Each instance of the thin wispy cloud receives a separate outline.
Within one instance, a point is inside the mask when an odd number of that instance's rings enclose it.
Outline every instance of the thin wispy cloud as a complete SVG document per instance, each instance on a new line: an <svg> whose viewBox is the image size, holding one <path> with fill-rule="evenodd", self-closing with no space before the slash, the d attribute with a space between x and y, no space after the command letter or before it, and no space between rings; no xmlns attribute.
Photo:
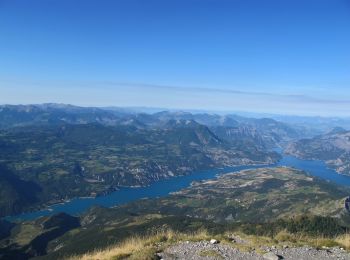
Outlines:
<svg viewBox="0 0 350 260"><path fill-rule="evenodd" d="M139 83L121 82L103 81L99 83L101 84L118 87L141 88L147 90L166 90L173 91L190 92L215 93L232 94L250 96L260 96L264 97L284 100L288 100L292 102L301 103L305 102L323 104L350 104L350 99L328 99L316 97L300 94L280 94L265 92L244 91L237 89L231 87L230 89L216 88L195 87L187 86L186 87L182 86L160 85L156 84Z"/></svg>
<svg viewBox="0 0 350 260"><path fill-rule="evenodd" d="M79 105L96 106L143 106L152 107L200 109L233 111L238 110L242 111L310 115L333 115L350 116L350 101L346 97L340 98L327 98L320 96L314 96L301 93L291 94L251 91L244 87L216 87L184 86L131 82L105 81L83 81L57 80L53 81L37 80L14 80L0 81L0 88L1 92L0 103L42 103L49 102L70 103ZM32 94L40 92L40 96Z"/></svg>

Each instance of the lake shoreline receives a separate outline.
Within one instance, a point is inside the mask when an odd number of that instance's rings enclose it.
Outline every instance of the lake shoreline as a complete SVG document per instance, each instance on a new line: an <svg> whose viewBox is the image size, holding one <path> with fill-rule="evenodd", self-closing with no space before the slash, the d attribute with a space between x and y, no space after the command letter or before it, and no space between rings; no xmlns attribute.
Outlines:
<svg viewBox="0 0 350 260"><path fill-rule="evenodd" d="M219 167L214 167L207 169L189 172L188 173L176 176L163 178L157 181L154 181L145 185L129 186L118 186L114 188L105 192L100 193L95 196L78 196L67 199L57 200L52 203L46 203L39 205L35 206L32 208L17 214L5 216L0 218L0 219L9 221L14 222L27 220L27 219L23 219L19 216L29 215L28 216L34 213L38 212L42 212L43 216L48 215L52 215L56 211L52 208L59 206L63 206L68 203L72 201L81 200L91 200L101 198L124 189L130 189L135 190L150 187L155 184L161 182L170 180L174 180L188 176L197 175L206 172L215 170L224 171L228 169L240 167L246 167L250 168L261 167L266 167L277 164L277 161L273 164L258 164L234 165ZM121 204L110 206L111 207L119 206ZM32 218L28 219L29 220L32 220ZM52 214L47 214L49 212ZM84 212L80 212L80 214ZM35 217L37 218L41 216Z"/></svg>
<svg viewBox="0 0 350 260"><path fill-rule="evenodd" d="M2 218L3 219L14 222L19 221L32 220L42 216L52 215L59 212L64 212L73 215L79 215L84 213L91 207L96 205L104 207L116 207L143 198L153 198L166 196L173 192L189 187L193 181L199 181L213 179L220 175L235 172L242 170L270 167L277 167L281 166L290 167L305 171L312 176L331 181L339 185L350 187L350 176L342 175L338 173L334 170L329 168L325 162L318 160L305 160L292 156L282 154L281 160L276 163L270 164L266 164L244 165L232 167L214 168L202 171L198 171L183 175L157 181L146 186L138 187L122 187L117 190L105 195L93 197L78 198L70 199L69 201L49 206L43 209L19 214Z"/></svg>

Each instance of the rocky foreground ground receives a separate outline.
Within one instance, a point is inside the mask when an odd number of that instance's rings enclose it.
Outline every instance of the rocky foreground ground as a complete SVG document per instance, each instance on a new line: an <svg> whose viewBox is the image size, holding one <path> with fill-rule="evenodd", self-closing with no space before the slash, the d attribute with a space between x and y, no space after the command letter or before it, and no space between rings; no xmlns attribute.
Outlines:
<svg viewBox="0 0 350 260"><path fill-rule="evenodd" d="M217 243L212 243L208 241L192 242L183 242L168 248L162 253L158 254L159 258L164 260L187 259L185 260L224 259L257 260L276 260L280 259L303 260L344 259L350 259L350 254L343 249L338 247L332 248L326 248L319 250L315 248L307 247L302 247L290 248L286 246L280 249L273 247L267 247L249 251L240 250L229 245Z"/></svg>

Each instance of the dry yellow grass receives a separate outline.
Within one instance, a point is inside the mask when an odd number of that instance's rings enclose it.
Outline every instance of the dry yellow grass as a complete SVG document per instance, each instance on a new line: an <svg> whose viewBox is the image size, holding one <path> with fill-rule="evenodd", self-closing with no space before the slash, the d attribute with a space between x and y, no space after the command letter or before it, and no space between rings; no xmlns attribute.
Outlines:
<svg viewBox="0 0 350 260"><path fill-rule="evenodd" d="M328 247L333 247L338 246L346 248L345 244L346 240L350 245L350 235L344 235L336 237L332 237L316 236L316 237L298 233L297 234L293 234L289 233L286 231L281 231L273 238L279 243L283 243L288 244L294 246L302 246L307 245L312 246L317 248Z"/></svg>
<svg viewBox="0 0 350 260"><path fill-rule="evenodd" d="M348 250L350 250L350 234L346 234L339 236L334 240L338 243L344 248Z"/></svg>
<svg viewBox="0 0 350 260"><path fill-rule="evenodd" d="M346 234L335 237L311 236L305 234L299 233L292 234L285 230L281 231L273 237L266 237L251 235L246 235L243 233L239 234L243 239L247 241L246 247L248 246L256 248L263 246L271 246L273 245L279 247L286 245L293 247L307 246L311 246L316 248L329 247L333 247L337 246L342 247L345 249L350 250L350 234Z"/></svg>
<svg viewBox="0 0 350 260"><path fill-rule="evenodd" d="M71 259L75 259L88 260L97 259L101 260L106 259L121 259L121 258L129 256L137 252L142 250L144 247L141 238L131 238L115 247L111 247L106 249L95 251L92 253L88 253L81 256L72 257Z"/></svg>
<svg viewBox="0 0 350 260"><path fill-rule="evenodd" d="M167 246L174 243L187 240L192 241L205 240L210 238L206 231L200 231L195 233L187 234L175 232L171 230L161 232L145 237L132 237L119 244L110 247L105 249L98 250L78 256L73 256L67 259L72 260L110 260L133 259L144 260L153 259L154 254L158 251L163 249Z"/></svg>

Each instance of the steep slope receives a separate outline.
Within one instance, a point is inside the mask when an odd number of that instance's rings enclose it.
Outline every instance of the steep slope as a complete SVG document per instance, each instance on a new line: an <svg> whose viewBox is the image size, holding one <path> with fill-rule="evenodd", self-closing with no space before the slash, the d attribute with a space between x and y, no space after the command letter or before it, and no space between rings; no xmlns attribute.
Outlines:
<svg viewBox="0 0 350 260"><path fill-rule="evenodd" d="M276 121L271 119L238 119L242 121L240 121L237 126L222 126L220 125L212 126L211 129L218 137L234 145L239 141L242 144L247 147L251 146L253 147L257 147L260 149L269 149L283 146L290 141L298 139L302 134L295 129L285 124Z"/></svg>
<svg viewBox="0 0 350 260"><path fill-rule="evenodd" d="M285 151L287 153L303 159L311 159L324 160L329 166L333 168L340 173L350 175L350 131L347 131L341 128L336 128L327 134L318 136L311 139L304 139L290 144Z"/></svg>
<svg viewBox="0 0 350 260"><path fill-rule="evenodd" d="M213 146L217 146L223 144L223 143L215 134L211 132L207 126L200 124L193 120L170 120L164 127L165 131L163 132L167 142L175 144L176 143L181 143L179 144L185 143L195 145Z"/></svg>
<svg viewBox="0 0 350 260"><path fill-rule="evenodd" d="M27 259L46 254L48 242L57 238L63 235L69 231L80 227L79 218L71 216L64 213L60 213L49 217L43 217L36 220L36 221L18 224L11 229L10 240L0 240L0 259Z"/></svg>
<svg viewBox="0 0 350 260"><path fill-rule="evenodd" d="M191 120L207 126L221 139L234 143L238 140L242 139L251 143L246 143L249 145L253 143L262 148L271 148L282 145L286 143L301 137L303 134L300 129L294 128L290 125L267 118L258 119L254 118L247 118L234 115L220 115L203 113L201 114L193 114L186 112L173 112L163 111L152 115L153 117L152 125L162 126L170 120L181 120L186 121Z"/></svg>
<svg viewBox="0 0 350 260"><path fill-rule="evenodd" d="M230 133L239 131L241 137L244 132L244 138L254 138L257 134L267 148L274 147L283 143L299 137L301 133L299 129L294 128L289 125L270 119L263 119L247 118L234 115L220 115L205 113L198 113L194 114L180 111L174 112L165 111L152 114L140 113L135 113L135 111L126 109L115 109L87 107L80 107L62 104L43 104L39 105L6 105L0 106L0 129L3 129L20 126L43 125L62 124L66 123L73 124L86 124L97 123L110 126L132 126L140 129L147 128L162 128L167 127L169 121L194 121L209 128L222 138L233 142L235 137Z"/></svg>
<svg viewBox="0 0 350 260"><path fill-rule="evenodd" d="M217 126L211 128L214 133L220 138L232 144L233 145L237 145L241 144L246 146L247 147L254 147L262 149L267 149L268 145L266 141L256 128L249 126L227 127L221 126Z"/></svg>
<svg viewBox="0 0 350 260"><path fill-rule="evenodd" d="M39 201L38 194L42 191L39 185L32 181L27 181L21 179L12 172L6 167L0 164L0 216L21 212L23 209L32 205Z"/></svg>

